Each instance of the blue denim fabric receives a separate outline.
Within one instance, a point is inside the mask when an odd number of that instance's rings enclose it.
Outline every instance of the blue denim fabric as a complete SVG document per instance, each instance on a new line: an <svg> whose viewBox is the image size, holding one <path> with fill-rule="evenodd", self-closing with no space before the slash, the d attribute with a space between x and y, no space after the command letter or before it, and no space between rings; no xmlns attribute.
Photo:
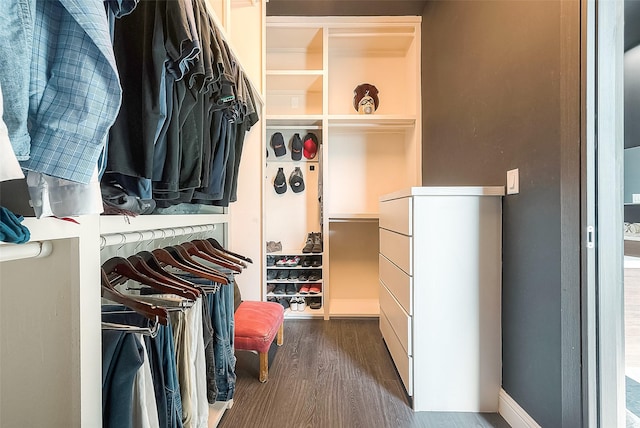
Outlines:
<svg viewBox="0 0 640 428"><path fill-rule="evenodd" d="M208 311L213 327L213 348L215 368L215 381L217 389L216 401L228 401L234 397L236 378L235 370L236 360L234 352L234 293L235 281L230 269L218 268L221 272L225 273L229 281L229 285L223 285L216 293L209 295L207 301L202 303L208 304ZM187 274L182 276L196 284L211 285L212 281ZM209 401L213 398L208 396Z"/></svg>
<svg viewBox="0 0 640 428"><path fill-rule="evenodd" d="M207 399L210 404L214 404L218 393L217 384L215 380L215 358L213 338L214 332L210 311L211 304L215 298L213 293L208 293L204 295L203 306L203 334L205 353L206 377L207 395Z"/></svg>
<svg viewBox="0 0 640 428"><path fill-rule="evenodd" d="M236 380L235 368L236 360L233 347L234 335L234 312L233 289L234 291L233 278L228 285L222 286L218 292L214 294L215 298L213 304L210 308L214 330L214 346L216 369L216 381L218 389L217 401L226 401L231 400L234 396Z"/></svg>
<svg viewBox="0 0 640 428"><path fill-rule="evenodd" d="M153 338L145 336L145 343L147 347L147 356L150 362L158 412L159 426L163 428L183 428L182 421L182 405L177 375L172 327L170 324L166 326L159 326L157 335ZM150 324L148 320L139 314L131 312L132 313L102 314L103 321L146 327ZM103 305L102 312L121 310L126 309L119 305Z"/></svg>
<svg viewBox="0 0 640 428"><path fill-rule="evenodd" d="M29 88L30 76L28 72L32 57L34 15L35 9L35 0L17 0L4 3L0 9L0 85L3 91L3 113L2 117L8 129L9 137L17 159L24 160L29 159L30 149L30 139L27 122L29 107Z"/></svg>
<svg viewBox="0 0 640 428"><path fill-rule="evenodd" d="M133 384L136 373L144 361L144 350L134 334L115 330L103 330L102 335L102 388L103 428L124 428L133 427L132 420L133 409L132 404Z"/></svg>

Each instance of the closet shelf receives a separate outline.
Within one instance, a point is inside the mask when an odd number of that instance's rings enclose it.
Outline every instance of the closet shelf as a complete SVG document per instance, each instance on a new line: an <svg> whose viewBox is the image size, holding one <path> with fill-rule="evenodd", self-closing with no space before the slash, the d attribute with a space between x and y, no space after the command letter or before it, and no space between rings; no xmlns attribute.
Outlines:
<svg viewBox="0 0 640 428"><path fill-rule="evenodd" d="M82 224L91 216L79 216L74 218L70 221L51 217L38 219L33 217L28 217L23 220L22 224L29 229L30 235L30 241L40 241L56 239L76 238L80 236L83 230ZM0 243L1 246L6 244Z"/></svg>
<svg viewBox="0 0 640 428"><path fill-rule="evenodd" d="M330 222L339 221L378 221L379 217L379 213L330 213L328 216Z"/></svg>
<svg viewBox="0 0 640 428"><path fill-rule="evenodd" d="M322 93L323 73L314 71L310 73L308 72L273 72L267 72L267 87L269 93L302 93L313 92Z"/></svg>
<svg viewBox="0 0 640 428"><path fill-rule="evenodd" d="M269 36L266 41L266 48L268 53L281 52L295 52L316 53L321 54L323 45L323 35L321 27L312 27L302 24L300 28L296 28L286 23L286 26L280 27L272 24L269 29Z"/></svg>
<svg viewBox="0 0 640 428"><path fill-rule="evenodd" d="M360 55L375 56L387 56L404 55L410 48L415 39L415 35L413 32L399 33L374 32L370 33L350 33L330 34L329 41L331 55L341 55L356 56Z"/></svg>
<svg viewBox="0 0 640 428"><path fill-rule="evenodd" d="M331 316L368 316L375 317L379 316L380 311L378 299L331 299L329 303L330 313Z"/></svg>
<svg viewBox="0 0 640 428"><path fill-rule="evenodd" d="M416 121L416 115L381 115L376 113L369 115L358 114L336 115L328 115L329 125L333 128L356 128L379 129L414 129Z"/></svg>
<svg viewBox="0 0 640 428"><path fill-rule="evenodd" d="M267 115L266 118L268 128L278 127L280 126L285 127L285 126L289 127L293 126L300 127L321 127L322 125L323 115Z"/></svg>
<svg viewBox="0 0 640 428"><path fill-rule="evenodd" d="M228 223L231 217L227 214L192 214L188 215L143 215L135 217L117 216L100 216L100 234L102 235L142 231L148 230L184 227L202 225Z"/></svg>

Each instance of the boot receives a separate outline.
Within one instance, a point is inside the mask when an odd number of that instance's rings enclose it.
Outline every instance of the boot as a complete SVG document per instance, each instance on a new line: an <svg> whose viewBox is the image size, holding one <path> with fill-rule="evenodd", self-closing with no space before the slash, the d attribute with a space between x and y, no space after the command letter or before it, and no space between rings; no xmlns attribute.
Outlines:
<svg viewBox="0 0 640 428"><path fill-rule="evenodd" d="M311 253L313 248L314 242L314 233L308 233L306 243L302 250L302 253Z"/></svg>
<svg viewBox="0 0 640 428"><path fill-rule="evenodd" d="M318 233L314 233L313 245L311 251L313 253L322 253L323 249L322 240L322 233L320 232Z"/></svg>

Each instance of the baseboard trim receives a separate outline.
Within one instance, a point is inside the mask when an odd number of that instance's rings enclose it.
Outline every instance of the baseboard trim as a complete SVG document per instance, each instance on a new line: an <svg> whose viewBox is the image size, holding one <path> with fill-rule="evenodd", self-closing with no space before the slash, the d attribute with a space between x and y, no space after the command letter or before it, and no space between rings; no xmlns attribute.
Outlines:
<svg viewBox="0 0 640 428"><path fill-rule="evenodd" d="M512 428L542 428L532 417L528 415L526 411L520 407L516 401L512 398L501 388L499 395L499 403L498 412Z"/></svg>

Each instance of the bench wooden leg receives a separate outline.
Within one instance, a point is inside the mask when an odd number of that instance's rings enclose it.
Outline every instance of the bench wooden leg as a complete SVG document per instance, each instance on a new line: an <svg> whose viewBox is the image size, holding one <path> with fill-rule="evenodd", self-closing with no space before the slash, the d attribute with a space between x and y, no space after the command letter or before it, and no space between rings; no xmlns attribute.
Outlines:
<svg viewBox="0 0 640 428"><path fill-rule="evenodd" d="M284 325L284 321L280 326L278 330L276 341L276 344L280 347L283 343Z"/></svg>
<svg viewBox="0 0 640 428"><path fill-rule="evenodd" d="M260 352L259 355L260 368L259 375L259 381L262 383L267 382L268 378L268 352Z"/></svg>

